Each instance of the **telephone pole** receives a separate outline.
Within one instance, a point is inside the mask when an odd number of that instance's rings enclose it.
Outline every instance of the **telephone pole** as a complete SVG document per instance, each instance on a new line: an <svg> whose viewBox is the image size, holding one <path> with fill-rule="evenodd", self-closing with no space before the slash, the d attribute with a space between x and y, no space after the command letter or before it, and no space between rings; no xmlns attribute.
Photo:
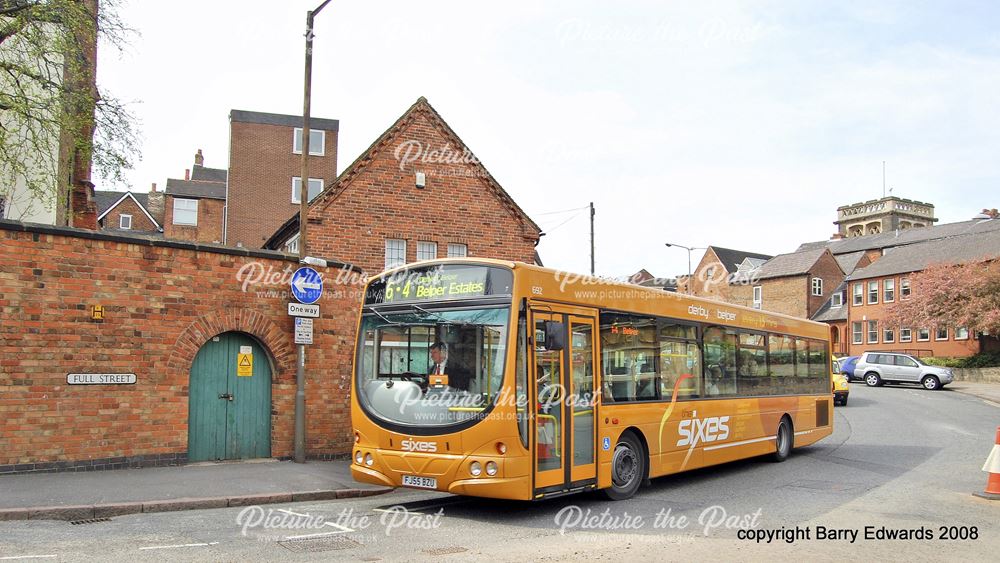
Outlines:
<svg viewBox="0 0 1000 563"><path fill-rule="evenodd" d="M326 0L314 10L307 12L306 28L303 115L301 148L302 147L301 161L299 229L298 251L300 262L306 257L309 170L310 134L310 116L311 108L313 27L314 17L332 0ZM306 425L305 404L305 344L298 344L297 351L294 439L294 462L305 463L305 429Z"/></svg>

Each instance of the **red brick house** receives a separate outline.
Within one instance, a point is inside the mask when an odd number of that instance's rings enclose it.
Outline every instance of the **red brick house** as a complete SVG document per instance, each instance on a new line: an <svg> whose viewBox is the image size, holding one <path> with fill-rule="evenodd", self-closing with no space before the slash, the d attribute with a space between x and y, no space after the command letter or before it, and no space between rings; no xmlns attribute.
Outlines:
<svg viewBox="0 0 1000 563"><path fill-rule="evenodd" d="M811 318L830 297L843 280L844 274L832 253L825 248L778 255L768 260L757 269L743 271L736 279L742 283L730 283L728 302L736 304L799 317Z"/></svg>
<svg viewBox="0 0 1000 563"><path fill-rule="evenodd" d="M97 221L100 229L111 231L129 231L138 233L155 235L162 232L162 214L157 216L156 207L158 201L162 210L162 193L156 192L154 183L153 191L149 193L141 193L95 190L95 202L97 206Z"/></svg>
<svg viewBox="0 0 1000 563"><path fill-rule="evenodd" d="M541 230L515 202L425 98L421 97L363 153L310 203L308 214L308 255L333 256L361 267L367 274L375 274L392 265L439 257L474 256L533 262ZM265 248L290 250L296 248L299 216L295 213L266 242Z"/></svg>

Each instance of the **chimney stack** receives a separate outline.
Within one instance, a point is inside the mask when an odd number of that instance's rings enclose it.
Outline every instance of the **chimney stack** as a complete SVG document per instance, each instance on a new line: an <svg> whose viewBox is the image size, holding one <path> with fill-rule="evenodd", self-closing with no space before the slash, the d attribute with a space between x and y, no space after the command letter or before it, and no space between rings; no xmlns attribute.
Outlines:
<svg viewBox="0 0 1000 563"><path fill-rule="evenodd" d="M184 179L187 180L185 181L190 180L190 169L185 169L185 174Z"/></svg>
<svg viewBox="0 0 1000 563"><path fill-rule="evenodd" d="M204 158L203 159L202 149L197 149L197 150L194 161L195 166L203 166Z"/></svg>
<svg viewBox="0 0 1000 563"><path fill-rule="evenodd" d="M152 193L156 193L157 191L157 186L155 182L154 181L151 185L151 189L150 192Z"/></svg>

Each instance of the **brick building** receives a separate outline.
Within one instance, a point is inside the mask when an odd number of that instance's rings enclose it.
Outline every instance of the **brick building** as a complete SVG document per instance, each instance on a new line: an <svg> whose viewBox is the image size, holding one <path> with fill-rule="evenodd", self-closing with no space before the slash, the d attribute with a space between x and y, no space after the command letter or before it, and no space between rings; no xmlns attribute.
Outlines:
<svg viewBox="0 0 1000 563"><path fill-rule="evenodd" d="M730 284L727 302L794 316L810 318L818 311L842 282L844 274L837 260L828 249L820 248L779 255L768 260L756 268L743 270L738 277L743 283Z"/></svg>
<svg viewBox="0 0 1000 563"><path fill-rule="evenodd" d="M97 219L99 228L108 231L128 231L145 234L155 235L162 232L162 193L156 191L154 183L152 193L141 193L110 191L95 191L95 199L98 214ZM156 208L158 201L160 213L157 217Z"/></svg>
<svg viewBox="0 0 1000 563"><path fill-rule="evenodd" d="M746 285L746 272L758 267L773 257L763 254L725 248L717 246L709 246L701 259L691 274L690 279L684 277L679 280L679 290L693 295L727 301L731 298L731 289L733 285Z"/></svg>
<svg viewBox="0 0 1000 563"><path fill-rule="evenodd" d="M260 248L288 217L297 211L299 204L302 138L302 117L270 113L232 110L230 114L230 152L225 239L226 245ZM333 119L311 118L308 194L311 200L337 178L337 161L339 122Z"/></svg>
<svg viewBox="0 0 1000 563"><path fill-rule="evenodd" d="M337 256L373 274L393 265L440 257L480 256L533 263L541 231L500 185L426 99L421 97L331 184L310 203L308 213L308 255ZM279 228L266 244L266 248L296 250L299 217L296 212Z"/></svg>
<svg viewBox="0 0 1000 563"><path fill-rule="evenodd" d="M982 351L985 346L996 347L996 338L981 338L964 327L938 326L898 326L885 323L886 309L898 300L906 300L910 295L909 277L930 265L967 262L1000 258L1000 221L994 219L978 225L964 234L916 243L896 248L868 266L857 269L846 279L849 297L847 322L849 329L847 354L856 355L868 350L906 351L923 356L968 356Z"/></svg>

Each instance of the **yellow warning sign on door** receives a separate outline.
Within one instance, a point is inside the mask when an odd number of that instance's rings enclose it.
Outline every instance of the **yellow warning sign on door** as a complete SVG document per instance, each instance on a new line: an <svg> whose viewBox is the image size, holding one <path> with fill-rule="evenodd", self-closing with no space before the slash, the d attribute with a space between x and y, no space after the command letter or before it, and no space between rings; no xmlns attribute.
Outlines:
<svg viewBox="0 0 1000 563"><path fill-rule="evenodd" d="M253 364L253 355L248 353L247 354L242 353L238 354L237 369L237 376L242 377L248 377L252 376Z"/></svg>

